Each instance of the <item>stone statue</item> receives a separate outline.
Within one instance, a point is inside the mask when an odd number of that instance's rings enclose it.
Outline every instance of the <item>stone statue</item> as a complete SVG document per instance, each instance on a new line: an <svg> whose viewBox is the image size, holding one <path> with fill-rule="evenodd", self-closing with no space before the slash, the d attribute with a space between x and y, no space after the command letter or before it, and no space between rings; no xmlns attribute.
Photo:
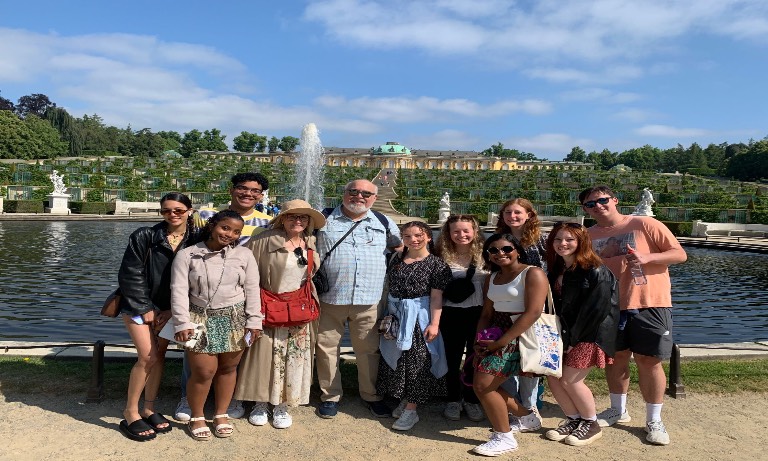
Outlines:
<svg viewBox="0 0 768 461"><path fill-rule="evenodd" d="M65 194L67 190L63 180L65 176L59 175L57 170L53 170L49 177L53 184L54 188L53 194Z"/></svg>
<svg viewBox="0 0 768 461"><path fill-rule="evenodd" d="M634 211L631 215L644 216L655 216L652 210L652 206L655 202L652 193L648 188L644 188L641 197L640 203L636 206Z"/></svg>
<svg viewBox="0 0 768 461"><path fill-rule="evenodd" d="M438 224L442 224L447 220L451 213L450 204L450 197L448 192L445 192L440 200L439 204L438 213Z"/></svg>
<svg viewBox="0 0 768 461"><path fill-rule="evenodd" d="M445 192L442 197L440 201L440 209L446 209L450 210L450 197L448 192Z"/></svg>

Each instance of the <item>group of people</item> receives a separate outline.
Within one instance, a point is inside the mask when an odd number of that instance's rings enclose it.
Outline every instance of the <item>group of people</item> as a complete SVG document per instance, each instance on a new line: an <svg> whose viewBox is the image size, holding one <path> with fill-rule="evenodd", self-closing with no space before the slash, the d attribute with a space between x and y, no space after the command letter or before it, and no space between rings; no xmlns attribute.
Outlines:
<svg viewBox="0 0 768 461"><path fill-rule="evenodd" d="M537 409L541 377L522 371L517 338L537 321L547 303L553 303L562 325L562 376L545 378L566 419L544 437L578 447L601 438L603 427L631 421L626 407L630 358L634 355L646 408L646 439L652 444L669 444L669 437L660 417L666 378L660 363L670 357L672 345L671 293L668 266L685 261L685 253L669 230L654 218L623 215L618 211L616 195L606 185L587 189L578 196L583 209L597 224L589 229L577 223L556 223L548 235L543 234L536 211L527 199L513 199L503 204L495 233L485 240L474 215L450 215L433 244L431 227L418 220L397 227L391 219L371 209L379 193L376 184L360 178L346 185L340 206L318 212L301 200L287 201L275 219L254 209L269 183L260 173L239 173L232 178L231 202L227 209L194 211L186 195L171 192L161 199L162 223L133 232L119 272L123 321L137 349L138 360L131 372L121 431L133 440L149 440L171 429L170 422L154 409L168 341L157 334L169 320L177 343L201 336L185 351L181 401L174 417L187 422L190 436L198 440L230 436L234 430L228 419L244 416L243 401L254 402L247 420L252 424L288 428L293 423L288 408L308 404L314 367L320 391L319 417L335 418L341 401L340 346L346 325L356 358L360 398L376 418L394 417L393 430L408 431L419 421L418 406L438 397L445 400L444 417L459 421L462 411L471 422L488 418L493 430L488 441L474 448L476 453L493 457L517 449L514 432L536 432L543 425ZM261 296L306 292L307 304L319 309L319 319L294 326L265 325ZM584 382L592 367L606 368L611 406L598 415L593 395ZM202 411L212 384L214 388L213 429L209 427ZM317 273L327 280L327 290L319 293L312 279ZM643 270L643 285L630 274ZM384 397L400 402L393 410Z"/></svg>

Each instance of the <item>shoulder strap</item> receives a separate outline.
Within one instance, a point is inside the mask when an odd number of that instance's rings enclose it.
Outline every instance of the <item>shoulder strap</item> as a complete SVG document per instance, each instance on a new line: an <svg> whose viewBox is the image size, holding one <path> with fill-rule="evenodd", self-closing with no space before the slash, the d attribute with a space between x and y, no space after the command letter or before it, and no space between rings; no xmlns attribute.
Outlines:
<svg viewBox="0 0 768 461"><path fill-rule="evenodd" d="M387 242L388 244L391 233L389 227L389 219L383 214L377 211L373 210L371 210L373 214L374 214L384 227L386 232L386 236Z"/></svg>
<svg viewBox="0 0 768 461"><path fill-rule="evenodd" d="M471 279L474 275L476 270L475 264L471 262L466 273L466 277L467 279Z"/></svg>
<svg viewBox="0 0 768 461"><path fill-rule="evenodd" d="M321 263L321 266L328 257L332 252L346 237L350 235L353 231L361 222L361 220L358 220L331 248L325 255Z"/></svg>

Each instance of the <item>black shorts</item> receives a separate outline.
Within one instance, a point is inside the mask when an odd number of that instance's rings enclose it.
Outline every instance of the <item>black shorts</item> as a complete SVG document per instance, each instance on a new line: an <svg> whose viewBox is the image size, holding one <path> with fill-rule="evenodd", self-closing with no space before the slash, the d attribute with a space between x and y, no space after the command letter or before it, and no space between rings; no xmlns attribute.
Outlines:
<svg viewBox="0 0 768 461"><path fill-rule="evenodd" d="M673 343L672 332L673 325L671 308L661 307L659 308L650 308L622 311L619 324L619 330L616 343L616 351L628 350L641 355L656 357L664 361L671 357Z"/></svg>

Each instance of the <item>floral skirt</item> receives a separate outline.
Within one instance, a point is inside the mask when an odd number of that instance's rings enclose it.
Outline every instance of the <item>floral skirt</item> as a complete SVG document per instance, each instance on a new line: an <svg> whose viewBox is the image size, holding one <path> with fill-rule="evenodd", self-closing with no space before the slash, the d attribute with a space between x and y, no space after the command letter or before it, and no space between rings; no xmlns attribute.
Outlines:
<svg viewBox="0 0 768 461"><path fill-rule="evenodd" d="M520 374L520 354L517 348L518 343L518 339L516 338L505 346L487 355L481 359L475 371L505 378L511 376ZM498 312L494 312L490 326L495 326L500 328L504 331L508 330L513 324L510 313Z"/></svg>
<svg viewBox="0 0 768 461"><path fill-rule="evenodd" d="M216 354L242 351L246 346L244 338L246 320L243 302L217 309L206 309L206 307L190 304L190 321L199 324L203 323L206 327L206 332L194 348L190 349L191 352L206 354Z"/></svg>
<svg viewBox="0 0 768 461"><path fill-rule="evenodd" d="M580 342L564 355L564 365L572 368L581 369L585 369L593 367L605 368L606 364L613 364L613 359L607 356L604 352L596 343L584 342Z"/></svg>

